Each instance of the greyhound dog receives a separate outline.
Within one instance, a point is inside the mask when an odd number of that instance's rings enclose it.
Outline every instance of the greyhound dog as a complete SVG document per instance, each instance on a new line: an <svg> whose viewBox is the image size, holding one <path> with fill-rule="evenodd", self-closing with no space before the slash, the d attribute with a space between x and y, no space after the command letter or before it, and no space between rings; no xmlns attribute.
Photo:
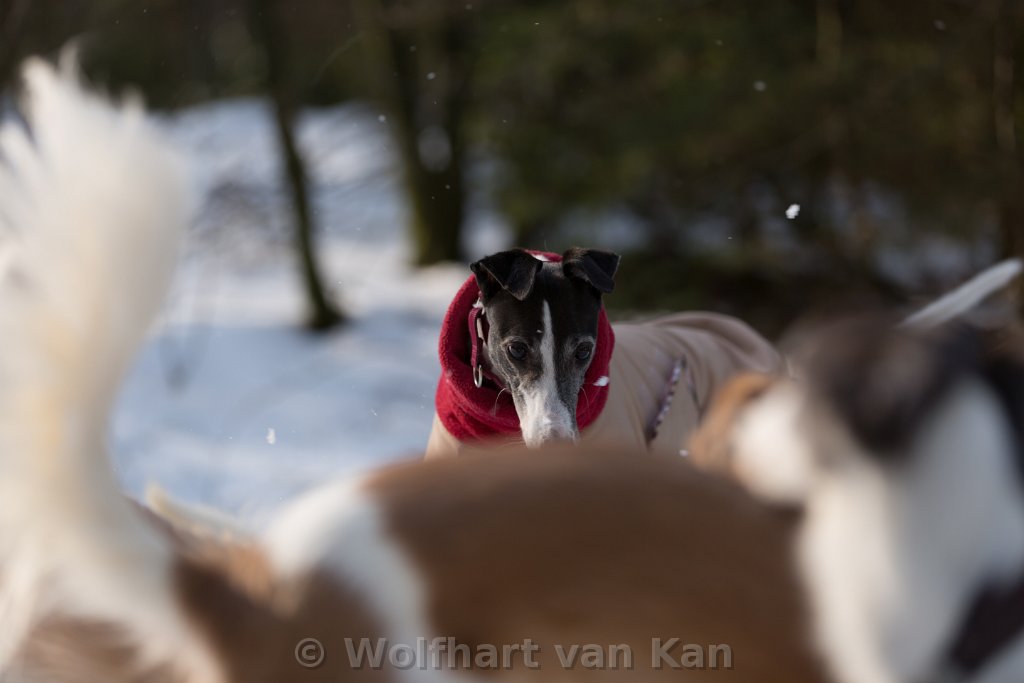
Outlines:
<svg viewBox="0 0 1024 683"><path fill-rule="evenodd" d="M441 457L460 454L479 445L488 448L500 442L522 442L533 448L555 440L627 447L677 456L717 387L736 372L748 371L770 372L781 368L781 360L770 343L737 319L710 313L681 313L639 323L610 324L601 299L612 292L620 256L603 250L575 248L559 254L512 250L491 255L470 265L473 274L456 294L441 331L440 352L442 371L435 402L437 413L426 456Z"/></svg>

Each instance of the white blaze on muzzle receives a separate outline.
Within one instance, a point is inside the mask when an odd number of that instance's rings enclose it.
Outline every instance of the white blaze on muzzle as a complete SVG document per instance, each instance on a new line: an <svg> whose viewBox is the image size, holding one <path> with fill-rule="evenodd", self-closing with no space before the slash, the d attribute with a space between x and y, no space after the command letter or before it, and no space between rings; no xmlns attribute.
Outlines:
<svg viewBox="0 0 1024 683"><path fill-rule="evenodd" d="M555 361L555 342L550 309L548 302L543 301L543 327L541 331L540 351L542 362L542 372L540 378L528 386L521 387L516 401L523 439L528 447L535 448L550 440L577 440L578 432L573 416L559 394Z"/></svg>

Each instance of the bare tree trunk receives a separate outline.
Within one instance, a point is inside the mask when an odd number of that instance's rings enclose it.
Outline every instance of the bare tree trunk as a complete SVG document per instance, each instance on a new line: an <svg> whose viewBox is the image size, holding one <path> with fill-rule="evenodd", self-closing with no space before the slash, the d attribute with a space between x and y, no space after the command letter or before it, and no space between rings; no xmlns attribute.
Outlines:
<svg viewBox="0 0 1024 683"><path fill-rule="evenodd" d="M418 120L420 92L418 71L414 54L409 51L410 40L401 32L390 30L388 34L389 49L394 67L395 112L398 118L397 133L413 213L411 229L416 263L422 265L447 260L458 260L461 256L461 230L464 219L464 193L462 171L461 108L451 93L444 93L442 118L435 130L446 136L450 151L447 163L439 167L429 167L422 155L421 144L422 128Z"/></svg>
<svg viewBox="0 0 1024 683"><path fill-rule="evenodd" d="M296 222L296 247L300 261L302 277L310 310L306 325L313 330L327 330L342 321L343 317L336 305L330 300L324 287L314 249L313 224L307 189L307 176L303 159L295 141L293 132L294 102L287 73L287 48L279 17L276 12L276 0L249 0L248 5L256 37L264 52L267 72L267 84L273 104L277 131L293 202Z"/></svg>
<svg viewBox="0 0 1024 683"><path fill-rule="evenodd" d="M386 65L381 74L381 95L393 115L396 139L412 214L410 227L415 263L421 265L462 258L461 236L465 217L466 193L464 174L466 146L464 128L473 58L472 29L467 19L458 18L425 3L414 6L416 11L433 14L418 26L408 20L390 20L380 0L363 0L357 4L360 24L373 43L374 59ZM438 65L429 80L420 65L420 55L428 51L437 56ZM444 147L444 159L431 159L427 148L432 141Z"/></svg>

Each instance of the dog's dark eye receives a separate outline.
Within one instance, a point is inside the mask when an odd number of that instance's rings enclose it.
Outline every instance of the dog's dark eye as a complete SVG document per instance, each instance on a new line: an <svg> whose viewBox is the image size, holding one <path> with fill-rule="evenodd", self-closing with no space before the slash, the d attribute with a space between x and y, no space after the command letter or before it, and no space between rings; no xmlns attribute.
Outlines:
<svg viewBox="0 0 1024 683"><path fill-rule="evenodd" d="M507 350L509 357L515 360L523 360L527 355L528 351L528 347L525 343L517 341L509 344L508 343Z"/></svg>
<svg viewBox="0 0 1024 683"><path fill-rule="evenodd" d="M591 357L593 350L593 344L589 343L583 343L578 346L575 352L575 358L579 361L586 361Z"/></svg>

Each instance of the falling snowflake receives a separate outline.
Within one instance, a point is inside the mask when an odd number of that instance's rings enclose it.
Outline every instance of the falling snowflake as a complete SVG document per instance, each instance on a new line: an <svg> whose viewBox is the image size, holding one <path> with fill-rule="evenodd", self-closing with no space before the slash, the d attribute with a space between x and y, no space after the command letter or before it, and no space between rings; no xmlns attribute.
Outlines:
<svg viewBox="0 0 1024 683"><path fill-rule="evenodd" d="M266 440L267 444L271 445L275 445L277 440L276 437L276 430L273 428L268 428L266 436Z"/></svg>
<svg viewBox="0 0 1024 683"><path fill-rule="evenodd" d="M434 80L436 77L436 73L434 72L430 72L426 75L427 80Z"/></svg>
<svg viewBox="0 0 1024 683"><path fill-rule="evenodd" d="M799 214L801 208L799 204L792 204L786 209L785 214L788 220L792 220L796 218Z"/></svg>
<svg viewBox="0 0 1024 683"><path fill-rule="evenodd" d="M386 122L387 118L384 114L380 114L378 117L378 121L382 123Z"/></svg>
<svg viewBox="0 0 1024 683"><path fill-rule="evenodd" d="M756 91L761 92L766 91L767 85L763 80L758 80L753 83L753 87Z"/></svg>

